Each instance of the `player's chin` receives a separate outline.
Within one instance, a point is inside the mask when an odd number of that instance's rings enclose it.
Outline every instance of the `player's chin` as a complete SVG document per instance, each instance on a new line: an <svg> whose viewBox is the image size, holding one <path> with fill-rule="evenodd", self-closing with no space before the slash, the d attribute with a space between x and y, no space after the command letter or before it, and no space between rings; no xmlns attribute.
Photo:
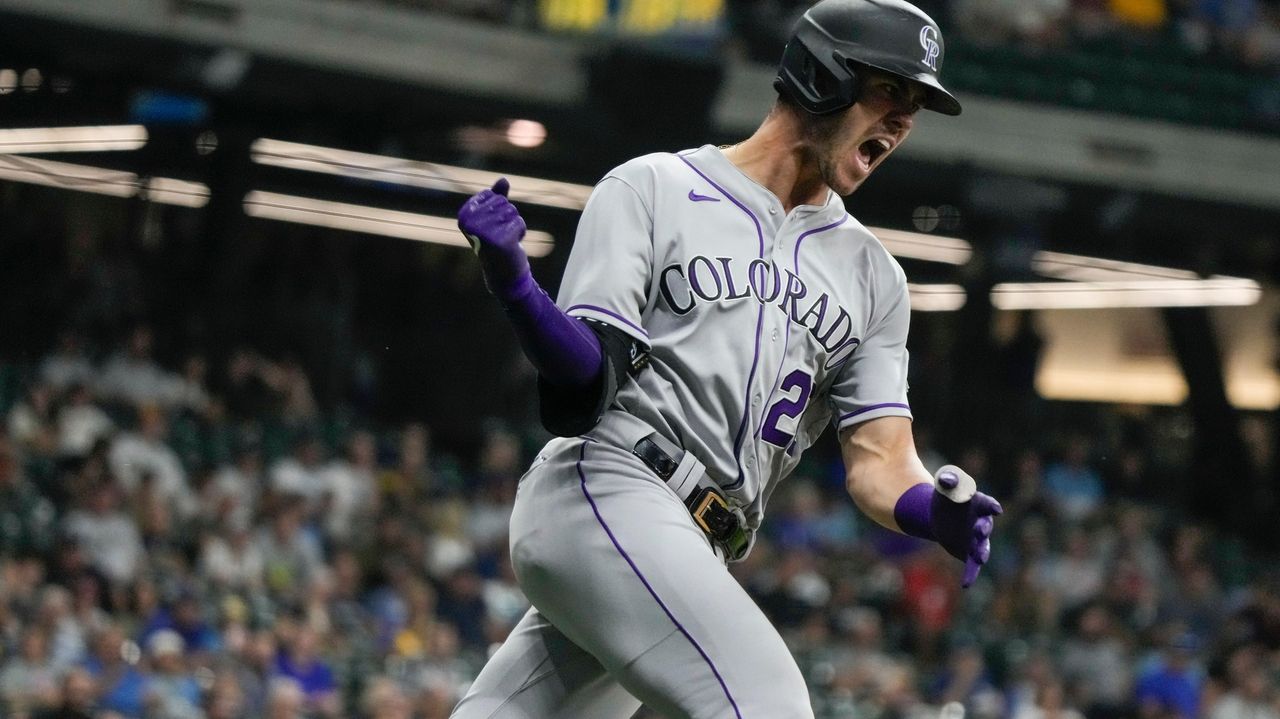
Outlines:
<svg viewBox="0 0 1280 719"><path fill-rule="evenodd" d="M869 176L871 171L862 171L860 167L855 169L841 173L831 185L832 189L840 196L848 196L854 193Z"/></svg>

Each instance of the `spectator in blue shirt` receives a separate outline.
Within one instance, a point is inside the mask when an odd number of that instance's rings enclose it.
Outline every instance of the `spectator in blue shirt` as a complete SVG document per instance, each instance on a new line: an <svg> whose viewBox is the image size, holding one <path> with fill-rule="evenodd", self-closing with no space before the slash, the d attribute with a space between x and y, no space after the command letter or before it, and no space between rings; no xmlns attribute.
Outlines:
<svg viewBox="0 0 1280 719"><path fill-rule="evenodd" d="M1202 675L1194 665L1194 657L1200 641L1193 635L1184 632L1175 638L1157 663L1140 675L1136 684L1136 697L1140 719L1194 719L1199 713L1202 685Z"/></svg>
<svg viewBox="0 0 1280 719"><path fill-rule="evenodd" d="M184 662L185 643L180 634L170 629L162 629L152 634L147 643L147 649L153 674L150 679L146 700L151 713L170 719L202 719L200 686Z"/></svg>
<svg viewBox="0 0 1280 719"><path fill-rule="evenodd" d="M145 699L149 688L147 678L125 659L125 633L117 625L106 625L98 630L92 640L92 652L82 665L96 681L100 690L98 706L100 710L116 712L130 719L141 717L144 711Z"/></svg>
<svg viewBox="0 0 1280 719"><path fill-rule="evenodd" d="M1056 513L1063 519L1074 523L1086 519L1099 508L1104 498L1104 489L1101 477L1097 470L1089 465L1090 446L1087 439L1079 434L1069 438L1062 460L1050 464L1045 474L1044 486Z"/></svg>
<svg viewBox="0 0 1280 719"><path fill-rule="evenodd" d="M300 624L288 649L277 654L277 674L295 680L303 691L308 710L332 716L338 706L337 686L332 670L325 660L319 656L319 637L312 628Z"/></svg>
<svg viewBox="0 0 1280 719"><path fill-rule="evenodd" d="M185 590L180 593L169 607L160 609L148 619L139 641L145 646L157 632L168 630L176 631L183 641L187 653L211 653L219 650L220 640L217 630L205 619L198 595L190 590Z"/></svg>

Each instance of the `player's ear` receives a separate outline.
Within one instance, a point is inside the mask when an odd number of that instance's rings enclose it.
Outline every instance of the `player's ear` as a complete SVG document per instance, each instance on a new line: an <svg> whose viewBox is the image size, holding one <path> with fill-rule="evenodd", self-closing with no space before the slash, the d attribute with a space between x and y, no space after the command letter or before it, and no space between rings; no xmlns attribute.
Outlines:
<svg viewBox="0 0 1280 719"><path fill-rule="evenodd" d="M508 180L504 177L496 181L491 190L496 194L506 197L508 195L510 184Z"/></svg>

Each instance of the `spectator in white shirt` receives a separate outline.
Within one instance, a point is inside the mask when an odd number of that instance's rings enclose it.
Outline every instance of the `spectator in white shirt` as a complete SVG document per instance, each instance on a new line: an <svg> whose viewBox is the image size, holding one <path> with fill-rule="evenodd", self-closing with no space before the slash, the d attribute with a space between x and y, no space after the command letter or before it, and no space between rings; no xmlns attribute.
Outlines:
<svg viewBox="0 0 1280 719"><path fill-rule="evenodd" d="M304 712L306 700L306 696L297 680L282 676L274 676L270 681L266 703L266 716L270 719L301 719L306 716Z"/></svg>
<svg viewBox="0 0 1280 719"><path fill-rule="evenodd" d="M375 437L367 431L357 431L349 438L346 457L333 460L322 470L326 485L327 503L323 513L326 534L333 542L344 543L351 539L356 528L367 525L371 528L370 518L375 508L376 497L375 476L377 469L377 450Z"/></svg>
<svg viewBox="0 0 1280 719"><path fill-rule="evenodd" d="M77 620L72 610L72 595L67 589L58 585L48 585L40 592L34 624L48 637L48 661L60 673L66 670L83 659L87 649L84 629Z"/></svg>
<svg viewBox="0 0 1280 719"><path fill-rule="evenodd" d="M1255 647L1246 646L1233 652L1227 662L1227 678L1231 688L1207 709L1207 719L1280 719L1280 691L1268 675L1264 655Z"/></svg>
<svg viewBox="0 0 1280 719"><path fill-rule="evenodd" d="M256 444L242 442L235 450L234 461L218 468L203 488L200 496L201 510L204 519L215 526L227 524L250 524L254 516L264 486L262 453Z"/></svg>
<svg viewBox="0 0 1280 719"><path fill-rule="evenodd" d="M88 554L92 565L117 585L125 585L136 578L144 555L144 550L139 529L134 519L121 510L119 491L113 482L107 481L92 488L84 507L73 510L65 520L65 530L80 541Z"/></svg>
<svg viewBox="0 0 1280 719"><path fill-rule="evenodd" d="M114 424L104 411L94 403L94 398L88 386L81 384L73 386L68 396L68 402L58 414L58 443L59 453L65 457L83 457L91 451L95 443L111 434L114 429Z"/></svg>
<svg viewBox="0 0 1280 719"><path fill-rule="evenodd" d="M1013 715L1013 719L1084 719L1084 715L1069 705L1066 700L1066 695L1061 682L1055 679L1049 679L1038 688L1035 705L1022 708L1018 713Z"/></svg>
<svg viewBox="0 0 1280 719"><path fill-rule="evenodd" d="M316 572L322 568L323 564L319 543L302 527L303 505L301 498L286 496L281 499L270 520L270 524L260 529L254 540L254 545L261 555L264 566L264 579L268 589L278 594L286 595L303 590Z"/></svg>
<svg viewBox="0 0 1280 719"><path fill-rule="evenodd" d="M249 524L233 520L223 533L209 535L203 542L199 563L199 571L202 576L220 587L233 590L252 590L261 587L265 565L262 552L258 544L254 542Z"/></svg>
<svg viewBox="0 0 1280 719"><path fill-rule="evenodd" d="M109 465L124 491L131 496L139 490L144 476L151 475L154 490L162 500L166 502L176 518L183 521L195 515L198 505L189 485L186 472L176 452L165 443L168 431L167 419L157 405L144 405L138 412L139 425L137 432L122 432L113 439L109 455Z"/></svg>
<svg viewBox="0 0 1280 719"><path fill-rule="evenodd" d="M39 374L40 380L59 392L67 390L77 385L84 385L93 381L95 372L92 364L85 353L81 336L75 330L65 330L59 334L57 349L40 363Z"/></svg>
<svg viewBox="0 0 1280 719"><path fill-rule="evenodd" d="M174 407L184 409L198 415L203 415L210 411L212 402L208 389L208 361L202 354L191 354L184 360L182 373L173 384L170 400Z"/></svg>
<svg viewBox="0 0 1280 719"><path fill-rule="evenodd" d="M1098 596L1103 588L1106 570L1105 559L1102 551L1089 532L1080 527L1072 527L1067 533L1064 552L1052 554L1048 559L1042 576L1046 586L1058 596L1062 610L1069 611Z"/></svg>
<svg viewBox="0 0 1280 719"><path fill-rule="evenodd" d="M58 682L60 671L53 663L48 651L48 640L43 630L37 626L28 628L22 635L19 652L7 660L0 669L0 698L7 709L20 715L30 710L53 707L59 696Z"/></svg>
<svg viewBox="0 0 1280 719"><path fill-rule="evenodd" d="M327 480L323 472L324 449L318 438L310 434L299 437L295 442L292 455L281 458L270 468L269 475L270 490L278 496L289 495L300 497L304 500L304 514L308 519L319 510L323 496L328 489Z"/></svg>
<svg viewBox="0 0 1280 719"><path fill-rule="evenodd" d="M475 501L470 504L467 522L467 535L476 551L483 553L504 553L507 545L507 534L519 476L521 459L519 439L512 433L502 429L496 429L487 432L480 456L480 475L478 482L480 489Z"/></svg>
<svg viewBox="0 0 1280 719"><path fill-rule="evenodd" d="M21 448L38 456L52 456L56 453L58 435L57 433L53 390L49 385L37 382L29 387L23 399L15 404L9 412L7 425L9 437Z"/></svg>
<svg viewBox="0 0 1280 719"><path fill-rule="evenodd" d="M99 391L104 398L136 405L151 404L168 404L172 402L182 381L181 377L165 370L153 360L153 335L150 327L144 324L135 327L130 334L124 349L110 358L104 366L99 381Z"/></svg>

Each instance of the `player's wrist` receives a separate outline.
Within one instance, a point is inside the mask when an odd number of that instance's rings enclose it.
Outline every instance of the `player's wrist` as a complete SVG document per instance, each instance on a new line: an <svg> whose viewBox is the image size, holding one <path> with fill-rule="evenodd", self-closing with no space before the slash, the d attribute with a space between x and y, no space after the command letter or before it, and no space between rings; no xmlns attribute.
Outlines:
<svg viewBox="0 0 1280 719"><path fill-rule="evenodd" d="M525 300L540 289L530 270L526 264L522 272L516 272L502 275L496 278L488 272L485 273L491 291L500 302L505 306L521 302Z"/></svg>
<svg viewBox="0 0 1280 719"><path fill-rule="evenodd" d="M504 302L511 301L528 294L535 287L527 257L518 245L508 247L484 245L478 253L481 268L487 286L498 299Z"/></svg>
<svg viewBox="0 0 1280 719"><path fill-rule="evenodd" d="M901 531L908 535L932 541L937 541L936 534L933 528L933 506L934 484L922 482L911 487L900 496L895 505L894 512L894 519Z"/></svg>

